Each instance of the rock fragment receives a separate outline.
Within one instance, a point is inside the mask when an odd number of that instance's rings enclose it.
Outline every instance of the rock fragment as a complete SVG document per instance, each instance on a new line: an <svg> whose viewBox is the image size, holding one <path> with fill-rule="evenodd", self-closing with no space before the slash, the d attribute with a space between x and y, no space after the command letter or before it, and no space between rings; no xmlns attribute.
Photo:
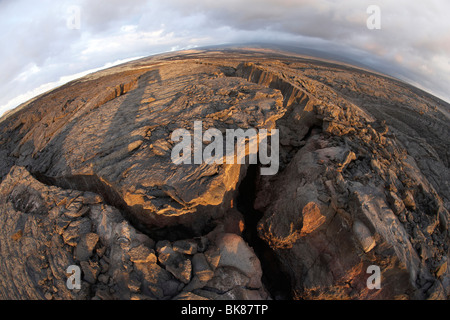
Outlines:
<svg viewBox="0 0 450 320"><path fill-rule="evenodd" d="M208 262L204 254L200 253L198 253L193 256L192 260L193 274L198 277L200 281L205 282L209 281L214 275L214 272Z"/></svg>
<svg viewBox="0 0 450 320"><path fill-rule="evenodd" d="M93 251L99 240L99 236L97 234L93 233L88 233L82 235L80 240L75 248L75 258L80 261L85 261L89 259L92 255Z"/></svg>
<svg viewBox="0 0 450 320"><path fill-rule="evenodd" d="M369 229L360 221L355 221L353 224L353 231L361 246L364 251L367 252L371 251L376 245L376 242Z"/></svg>

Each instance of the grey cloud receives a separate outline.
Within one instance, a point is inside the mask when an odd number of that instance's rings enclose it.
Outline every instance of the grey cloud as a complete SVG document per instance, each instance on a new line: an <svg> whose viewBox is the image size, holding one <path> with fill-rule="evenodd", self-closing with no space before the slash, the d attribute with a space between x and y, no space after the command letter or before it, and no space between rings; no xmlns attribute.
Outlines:
<svg viewBox="0 0 450 320"><path fill-rule="evenodd" d="M88 31L94 33L110 32L112 30L119 28L123 25L136 19L147 11L149 12L150 2L145 0L124 1L122 0L99 0L95 1L89 0L80 0L77 5L80 7L81 11L83 27Z"/></svg>
<svg viewBox="0 0 450 320"><path fill-rule="evenodd" d="M324 0L312 1L305 0L299 1L252 1L241 2L233 0L219 6L217 1L166 0L166 5L185 15L190 15L198 12L207 17L205 26L213 30L226 26L236 31L236 38L245 30L251 30L255 36L254 41L271 37L269 32L287 35L299 46L314 46L313 41L304 41L310 38L316 38L340 45L348 46L349 50L344 55L352 55L351 48L358 49L365 53L365 56L353 55L352 59L362 59L369 61L368 65L378 70L416 82L433 93L450 100L450 96L445 85L450 81L450 66L445 64L445 59L450 60L450 21L445 17L450 8L449 4L442 0L422 2L418 1L377 1L381 10L382 29L374 31L366 29L366 20L368 16L366 9L373 1L328 1Z"/></svg>

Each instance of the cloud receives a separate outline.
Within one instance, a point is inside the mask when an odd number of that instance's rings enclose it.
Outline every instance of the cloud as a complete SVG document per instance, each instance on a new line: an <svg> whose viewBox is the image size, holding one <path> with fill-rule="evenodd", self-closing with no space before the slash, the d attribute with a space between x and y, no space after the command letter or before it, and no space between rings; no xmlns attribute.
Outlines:
<svg viewBox="0 0 450 320"><path fill-rule="evenodd" d="M65 77L104 66L108 62L189 47L242 42L283 42L298 46L322 50L366 64L382 72L387 72L408 80L433 93L450 101L447 85L450 81L450 21L447 17L450 5L446 0L433 0L425 2L401 0L396 1L382 0L376 1L381 10L381 30L370 30L365 26L368 16L366 9L373 2L368 0L333 1L329 0L233 0L224 1L206 0L125 1L121 0L64 0L58 1L42 0L38 3L30 0L2 0L0 4L0 26L5 31L0 36L0 103L1 109L10 108L33 93L59 83ZM71 5L80 8L80 29L71 29L67 27Z"/></svg>
<svg viewBox="0 0 450 320"><path fill-rule="evenodd" d="M422 87L450 101L446 83L450 80L449 66L450 56L450 20L446 18L450 8L450 4L443 0L437 0L424 2L400 0L396 1L382 0L377 2L381 12L381 30L370 30L365 26L368 16L366 9L373 1L361 0L346 1L318 0L277 1L269 0L262 1L252 0L244 1L230 0L225 3L216 1L166 0L165 5L181 16L203 15L203 25L198 27L206 28L212 33L225 26L229 28L235 36L228 37L230 41L237 40L244 34L249 35L249 31L254 32L254 41L270 39L279 34L284 39L289 39L301 46L313 46L311 39L320 39L326 42L348 47L350 52L355 48L367 54L365 59L379 62L370 66L385 72L393 69L406 79L420 83L429 83L427 87Z"/></svg>

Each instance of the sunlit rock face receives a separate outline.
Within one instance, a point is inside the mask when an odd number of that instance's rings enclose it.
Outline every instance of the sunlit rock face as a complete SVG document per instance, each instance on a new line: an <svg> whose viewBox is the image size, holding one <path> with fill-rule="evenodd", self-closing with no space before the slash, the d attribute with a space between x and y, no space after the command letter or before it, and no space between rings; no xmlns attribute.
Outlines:
<svg viewBox="0 0 450 320"><path fill-rule="evenodd" d="M89 75L38 97L3 117L0 122L0 227L0 297L6 299L448 299L450 292L449 257L450 163L450 121L446 116L450 108L445 102L401 82L356 68L268 50L225 49L214 51L192 51L150 57ZM194 133L196 124L201 123L201 134L215 128L226 136L227 130L253 130L279 133L268 138L269 147L277 145L277 170L272 174L260 174L266 166L259 153L256 163L250 163L251 147L245 149L245 161L210 163L195 161L193 147L191 163L174 163L172 152L177 143L171 135L177 128ZM67 286L68 266L77 266L81 269L80 290ZM369 266L377 266L381 277L379 289L370 287ZM201 135L203 151L212 142Z"/></svg>

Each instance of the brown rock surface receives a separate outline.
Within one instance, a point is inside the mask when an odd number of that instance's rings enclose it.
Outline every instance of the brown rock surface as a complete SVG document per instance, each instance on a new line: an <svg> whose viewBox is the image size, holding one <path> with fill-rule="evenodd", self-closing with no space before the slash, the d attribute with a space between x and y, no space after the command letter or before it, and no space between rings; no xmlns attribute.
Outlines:
<svg viewBox="0 0 450 320"><path fill-rule="evenodd" d="M0 120L0 299L259 299L289 297L304 299L448 299L450 294L449 246L450 174L450 136L449 105L413 87L383 76L347 66L268 50L196 50L146 58L92 74L53 90L9 113ZM174 143L169 137L176 128L194 130L194 121L202 121L204 129L280 129L280 170L273 176L256 175L248 188L242 183L254 164L173 164L170 157ZM66 269L75 264L82 270L81 289L68 290ZM381 290L366 287L368 265L378 265L381 270Z"/></svg>

